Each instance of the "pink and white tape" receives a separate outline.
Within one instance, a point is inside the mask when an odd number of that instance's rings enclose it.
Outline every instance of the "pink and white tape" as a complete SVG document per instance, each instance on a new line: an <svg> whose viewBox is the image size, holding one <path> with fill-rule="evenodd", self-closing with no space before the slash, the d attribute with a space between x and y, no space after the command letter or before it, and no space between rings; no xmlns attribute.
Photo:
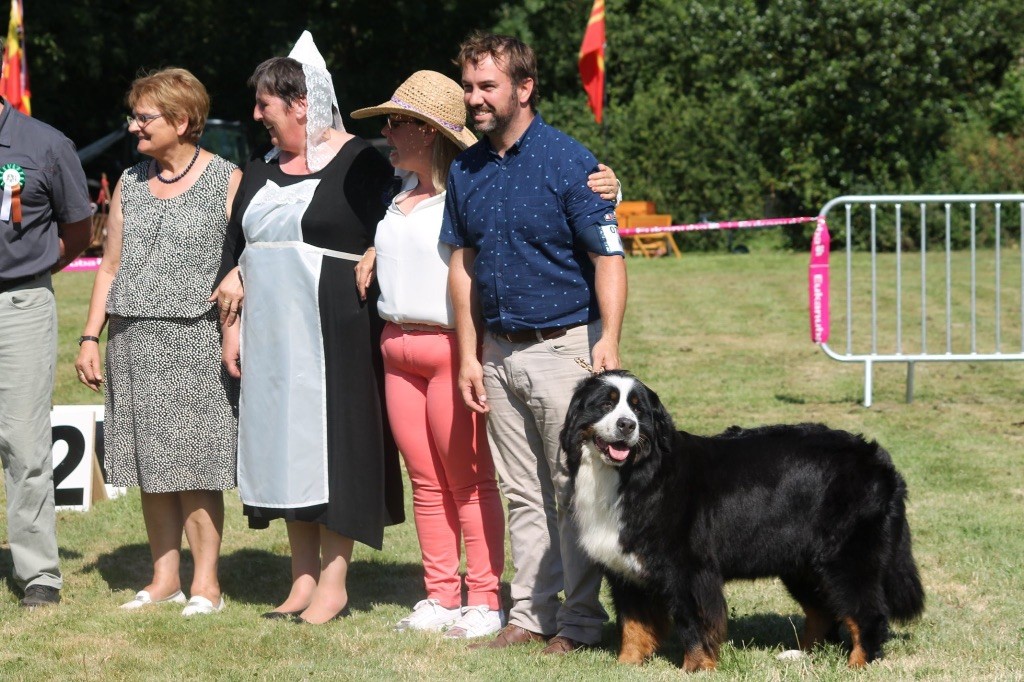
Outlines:
<svg viewBox="0 0 1024 682"><path fill-rule="evenodd" d="M70 272L85 271L94 271L99 269L102 258L96 257L79 257L74 260L65 267L62 271Z"/></svg>
<svg viewBox="0 0 1024 682"><path fill-rule="evenodd" d="M813 222L817 221L818 217L791 217L789 218L772 218L734 221L714 222L706 222L668 226L663 226L624 228L619 228L619 234L623 236L631 236L641 234L668 232L683 232L766 227Z"/></svg>

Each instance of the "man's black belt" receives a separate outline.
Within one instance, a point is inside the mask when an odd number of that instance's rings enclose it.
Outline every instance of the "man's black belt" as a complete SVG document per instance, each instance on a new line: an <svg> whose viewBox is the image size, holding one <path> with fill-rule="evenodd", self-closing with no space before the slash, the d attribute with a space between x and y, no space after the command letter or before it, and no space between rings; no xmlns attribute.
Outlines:
<svg viewBox="0 0 1024 682"><path fill-rule="evenodd" d="M19 288L36 280L38 280L42 283L43 278L46 273L31 275L8 280L0 280L0 293L5 293L11 290Z"/></svg>
<svg viewBox="0 0 1024 682"><path fill-rule="evenodd" d="M570 325L572 326L544 329L524 330L506 333L494 333L495 336L511 343L530 343L553 339L564 336L569 331L581 325Z"/></svg>

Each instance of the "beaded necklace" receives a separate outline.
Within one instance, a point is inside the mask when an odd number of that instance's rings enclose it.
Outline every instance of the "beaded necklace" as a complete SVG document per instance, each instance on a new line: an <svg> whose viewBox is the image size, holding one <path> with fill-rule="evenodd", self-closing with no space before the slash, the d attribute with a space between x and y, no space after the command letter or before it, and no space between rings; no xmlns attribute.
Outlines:
<svg viewBox="0 0 1024 682"><path fill-rule="evenodd" d="M157 180L165 184L171 184L176 182L183 178L191 169L198 158L200 151L200 147L197 145L193 156L191 160L182 172L172 178L168 179L163 178L160 174L160 170L158 165L156 165L157 170L154 176ZM151 165L156 164L156 159L152 159Z"/></svg>

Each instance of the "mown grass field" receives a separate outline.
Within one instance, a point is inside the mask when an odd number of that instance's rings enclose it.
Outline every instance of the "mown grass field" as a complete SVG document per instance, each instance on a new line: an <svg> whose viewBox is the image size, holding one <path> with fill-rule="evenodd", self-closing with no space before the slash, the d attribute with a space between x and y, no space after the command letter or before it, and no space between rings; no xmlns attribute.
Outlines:
<svg viewBox="0 0 1024 682"><path fill-rule="evenodd" d="M683 429L710 434L729 426L815 420L877 438L892 454L910 489L909 517L928 601L922 621L895 629L885 659L858 673L847 671L841 649L831 647L794 663L776 660L777 653L793 647L803 619L799 610L777 581L731 584L728 590L730 624L716 678L750 680L1024 679L1024 523L1024 363L920 364L914 403L904 404L904 366L877 367L873 408L862 408L862 368L831 361L807 339L806 255L767 251L744 255L686 255L682 260L630 261L630 300L622 351L626 365L657 390ZM61 513L58 525L66 587L60 608L23 613L13 584L0 593L0 679L106 679L633 680L676 679L682 652L673 644L642 669L617 666L614 626L607 625L603 647L556 660L536 655L539 646L481 654L434 635L396 634L391 627L423 595L418 550L411 522L388 530L383 553L357 547L350 579L352 618L314 629L258 618L284 596L289 578L286 537L281 523L261 533L245 528L236 494L229 495L221 577L229 608L215 617L185 620L174 606L127 614L116 609L147 581L149 558L137 491L122 499L100 503L89 514ZM94 403L95 396L75 383L72 365L92 278L90 274L64 274L57 278L62 334L57 403ZM0 572L11 572L7 545L0 549ZM5 516L0 516L0 539L6 542Z"/></svg>

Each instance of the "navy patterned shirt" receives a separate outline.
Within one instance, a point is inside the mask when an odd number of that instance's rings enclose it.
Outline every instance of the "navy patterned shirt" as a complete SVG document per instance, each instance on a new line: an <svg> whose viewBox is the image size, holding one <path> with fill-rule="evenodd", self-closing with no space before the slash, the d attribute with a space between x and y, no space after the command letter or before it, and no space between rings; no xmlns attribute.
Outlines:
<svg viewBox="0 0 1024 682"><path fill-rule="evenodd" d="M563 327L586 323L599 318L594 281L594 268L588 254L623 255L613 203L602 199L587 186L587 176L598 169L596 158L576 140L545 123L538 113L522 137L501 158L486 137L455 158L449 175L441 242L477 250L473 273L485 326L494 333Z"/></svg>

